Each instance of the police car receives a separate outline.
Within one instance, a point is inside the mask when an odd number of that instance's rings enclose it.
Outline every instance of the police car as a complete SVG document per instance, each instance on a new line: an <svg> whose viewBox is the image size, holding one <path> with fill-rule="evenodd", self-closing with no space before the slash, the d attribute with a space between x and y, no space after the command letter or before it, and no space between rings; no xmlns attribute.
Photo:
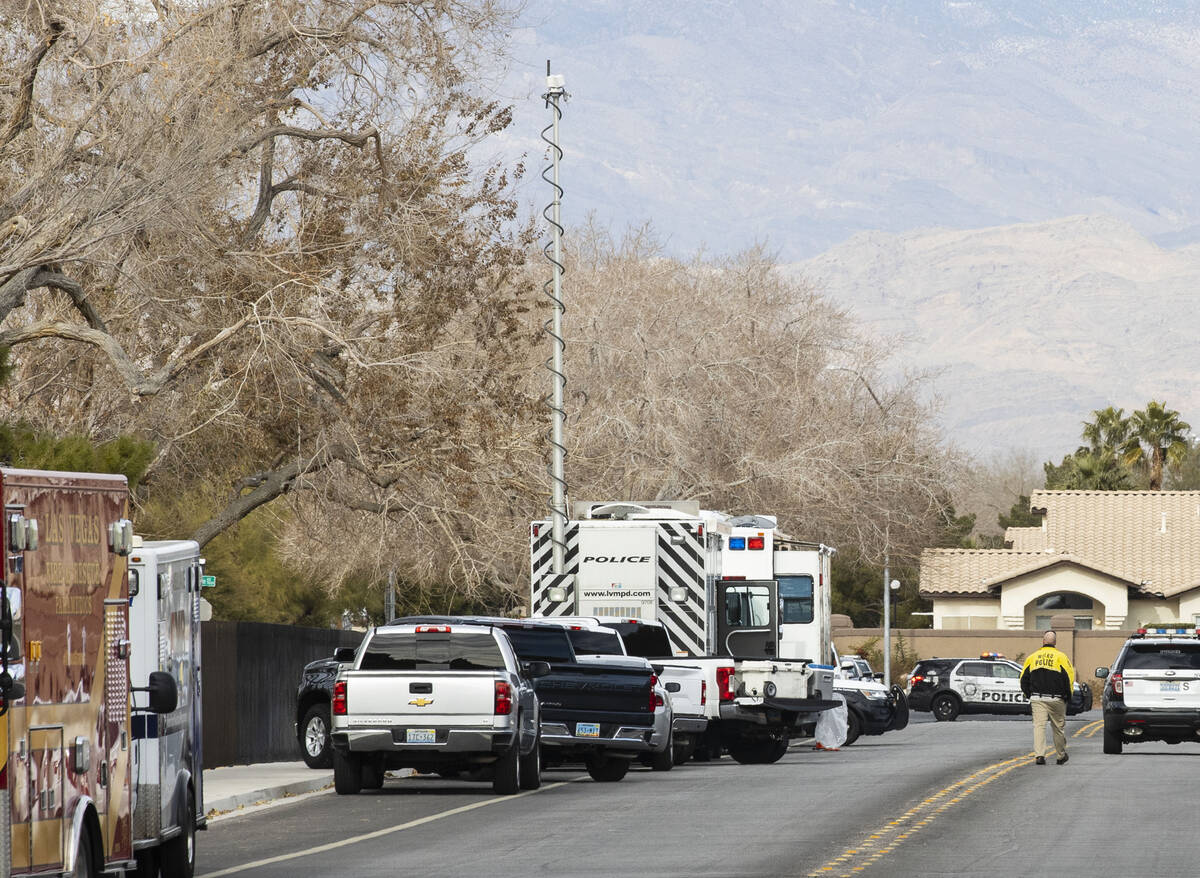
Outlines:
<svg viewBox="0 0 1200 878"><path fill-rule="evenodd" d="M1200 630L1191 625L1143 627L1124 644L1112 668L1098 667L1095 674L1106 682L1102 697L1104 724L1103 751L1108 754L1120 754L1125 743L1155 740L1171 744L1200 740Z"/></svg>
<svg viewBox="0 0 1200 878"><path fill-rule="evenodd" d="M919 661L908 677L908 701L911 710L931 712L937 721L954 721L961 713L1028 714L1031 708L1020 686L1021 665L995 653L986 653L977 658L938 658ZM1087 684L1077 682L1066 712L1070 715L1092 709L1092 692Z"/></svg>
<svg viewBox="0 0 1200 878"><path fill-rule="evenodd" d="M897 686L889 687L880 682L881 674L876 674L865 659L855 656L841 657L839 670L834 680L834 690L845 698L847 706L847 735L844 745L848 746L863 735L881 735L888 731L898 731L908 727L909 709L904 691Z"/></svg>

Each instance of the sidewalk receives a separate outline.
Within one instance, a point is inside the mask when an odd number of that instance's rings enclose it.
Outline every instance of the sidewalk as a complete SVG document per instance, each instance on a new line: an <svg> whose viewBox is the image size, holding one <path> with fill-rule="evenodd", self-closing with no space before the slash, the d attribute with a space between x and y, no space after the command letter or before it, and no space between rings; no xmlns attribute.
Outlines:
<svg viewBox="0 0 1200 878"><path fill-rule="evenodd" d="M333 774L331 769L318 770L310 769L301 761L214 768L203 771L203 788L204 808L210 820L282 799L297 796L332 787Z"/></svg>
<svg viewBox="0 0 1200 878"><path fill-rule="evenodd" d="M210 821L223 819L254 811L287 799L332 789L333 781L333 769L311 769L302 761L222 767L203 771L203 787L204 809ZM408 777L414 773L410 768L388 771L388 778Z"/></svg>

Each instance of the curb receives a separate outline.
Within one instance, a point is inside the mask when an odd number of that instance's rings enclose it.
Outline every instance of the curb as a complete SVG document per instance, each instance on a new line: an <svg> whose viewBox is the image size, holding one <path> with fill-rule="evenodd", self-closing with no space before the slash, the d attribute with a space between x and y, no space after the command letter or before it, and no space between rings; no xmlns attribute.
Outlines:
<svg viewBox="0 0 1200 878"><path fill-rule="evenodd" d="M333 777L331 772L314 772L314 778L238 793L214 800L205 800L205 812L226 812L283 798L301 795L323 789L332 785Z"/></svg>

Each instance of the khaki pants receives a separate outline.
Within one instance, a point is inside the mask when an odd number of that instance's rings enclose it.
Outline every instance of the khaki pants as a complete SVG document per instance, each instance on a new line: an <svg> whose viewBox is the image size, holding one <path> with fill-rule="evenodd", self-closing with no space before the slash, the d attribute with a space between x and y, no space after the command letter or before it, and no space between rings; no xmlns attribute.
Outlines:
<svg viewBox="0 0 1200 878"><path fill-rule="evenodd" d="M1059 759L1063 758L1067 752L1065 731L1066 703L1063 699L1035 696L1030 699L1034 729L1034 752L1036 756L1047 756L1045 728L1048 720L1051 725L1053 734L1054 748Z"/></svg>

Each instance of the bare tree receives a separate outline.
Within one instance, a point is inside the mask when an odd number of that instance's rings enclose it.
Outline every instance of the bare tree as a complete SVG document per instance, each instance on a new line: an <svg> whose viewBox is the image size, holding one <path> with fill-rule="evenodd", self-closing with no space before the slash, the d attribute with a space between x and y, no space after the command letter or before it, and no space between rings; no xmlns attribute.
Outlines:
<svg viewBox="0 0 1200 878"><path fill-rule="evenodd" d="M150 494L190 493L195 537L204 543L255 508L292 495L292 519L348 552L370 541L343 538L347 532L379 530L371 559L447 572L434 535L470 535L470 519L456 517L493 487L503 493L504 460L530 433L518 373L531 337L520 316L528 296L521 267L530 242L511 194L514 169L471 167L470 149L509 124L509 112L473 86L477 63L500 45L509 16L488 0L196 0L148 5L140 0L24 0L1 6L0 83L0 189L0 345L13 347L18 375L5 391L11 410L49 427L103 437L126 431L152 438L160 449L147 481ZM419 539L389 541L384 537L410 525Z"/></svg>
<svg viewBox="0 0 1200 878"><path fill-rule="evenodd" d="M919 376L892 385L882 377L881 345L862 336L848 315L807 286L784 278L761 247L733 258L684 262L665 257L649 230L635 230L619 240L591 227L572 240L567 275L571 306L568 312L568 481L574 498L619 499L696 498L709 508L738 512L777 513L788 532L858 549L871 558L915 553L938 530L956 458L944 445L930 409L922 402Z"/></svg>

